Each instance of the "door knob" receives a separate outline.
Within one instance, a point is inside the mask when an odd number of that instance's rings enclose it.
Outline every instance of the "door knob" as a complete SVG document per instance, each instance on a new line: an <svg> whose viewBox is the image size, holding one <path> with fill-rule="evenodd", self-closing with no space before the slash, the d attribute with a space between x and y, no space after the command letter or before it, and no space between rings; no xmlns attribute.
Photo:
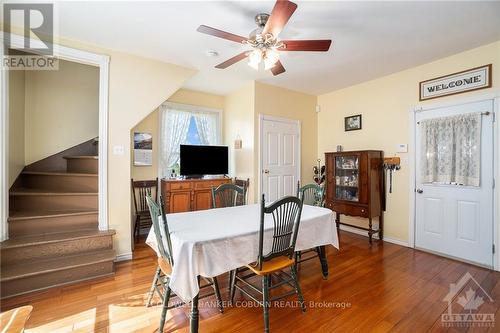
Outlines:
<svg viewBox="0 0 500 333"><path fill-rule="evenodd" d="M423 191L422 189L417 189L416 192L420 194L424 192Z"/></svg>
<svg viewBox="0 0 500 333"><path fill-rule="evenodd" d="M269 170L267 169L265 169L264 168L263 173L268 174L269 174Z"/></svg>

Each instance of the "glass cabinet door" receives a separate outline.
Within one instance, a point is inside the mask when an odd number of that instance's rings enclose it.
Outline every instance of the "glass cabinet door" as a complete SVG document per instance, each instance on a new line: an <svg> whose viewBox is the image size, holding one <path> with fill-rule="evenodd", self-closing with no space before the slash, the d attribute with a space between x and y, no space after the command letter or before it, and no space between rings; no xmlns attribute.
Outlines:
<svg viewBox="0 0 500 333"><path fill-rule="evenodd" d="M359 156L336 156L335 159L335 184L336 182L335 191L335 198L339 200L354 201L359 201Z"/></svg>

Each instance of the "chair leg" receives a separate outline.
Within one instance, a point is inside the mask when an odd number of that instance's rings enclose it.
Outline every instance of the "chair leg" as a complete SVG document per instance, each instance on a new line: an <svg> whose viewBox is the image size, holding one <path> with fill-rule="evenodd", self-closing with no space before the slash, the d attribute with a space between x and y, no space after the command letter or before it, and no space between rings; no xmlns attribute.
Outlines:
<svg viewBox="0 0 500 333"><path fill-rule="evenodd" d="M170 299L171 290L169 286L168 287L169 282L167 279L166 287L165 296L163 300L163 305L160 322L159 331L161 333L163 332L164 325L165 323L166 315L168 307L169 297Z"/></svg>
<svg viewBox="0 0 500 333"><path fill-rule="evenodd" d="M297 273L294 266L292 264L291 269L291 274L294 281L295 286L295 290L297 294L299 302L301 306L302 312L305 312L306 310L304 299L302 293L299 282L297 277Z"/></svg>
<svg viewBox="0 0 500 333"><path fill-rule="evenodd" d="M140 229L140 216L138 215L136 215L135 223L134 228L134 238L136 243L138 242L138 238Z"/></svg>
<svg viewBox="0 0 500 333"><path fill-rule="evenodd" d="M236 278L238 271L238 269L234 269L232 273L232 279L230 287L230 300L232 304L234 301L235 292L236 286L235 288L236 282Z"/></svg>
<svg viewBox="0 0 500 333"><path fill-rule="evenodd" d="M148 298L146 303L146 307L150 307L151 306L151 302L155 292L158 281L161 271L160 267L157 267L155 275L153 280L152 285L148 294Z"/></svg>
<svg viewBox="0 0 500 333"><path fill-rule="evenodd" d="M264 332L267 333L269 332L269 285L268 281L269 277L266 275L262 277L263 297L263 307L264 327Z"/></svg>
<svg viewBox="0 0 500 333"><path fill-rule="evenodd" d="M220 313L223 313L223 305L219 287L218 282L216 277L213 277L212 280L213 285L212 285L214 290L217 302L217 305Z"/></svg>
<svg viewBox="0 0 500 333"><path fill-rule="evenodd" d="M295 254L295 264L294 264L297 271L299 267L299 262L301 258L301 253L300 251L296 251Z"/></svg>
<svg viewBox="0 0 500 333"><path fill-rule="evenodd" d="M230 300L231 294L231 290L233 275L233 270L231 270L230 272L229 270L228 281L228 294Z"/></svg>

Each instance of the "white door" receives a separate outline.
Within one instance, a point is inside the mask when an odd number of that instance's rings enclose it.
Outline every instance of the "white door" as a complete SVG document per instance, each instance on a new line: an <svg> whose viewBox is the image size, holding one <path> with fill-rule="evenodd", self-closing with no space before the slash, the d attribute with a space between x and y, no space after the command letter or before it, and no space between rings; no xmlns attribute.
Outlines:
<svg viewBox="0 0 500 333"><path fill-rule="evenodd" d="M264 116L261 122L261 188L267 202L272 202L285 196L290 195L296 195L297 182L299 179L300 155L300 130L298 121L291 120L268 118Z"/></svg>
<svg viewBox="0 0 500 333"><path fill-rule="evenodd" d="M450 107L434 109L417 113L416 118L416 222L415 247L487 266L493 266L493 166L493 101L489 100ZM482 113L481 119L480 172L480 181L479 186L468 186L446 183L424 183L422 175L421 138L423 134L419 123L424 120L441 117L458 115L467 113Z"/></svg>

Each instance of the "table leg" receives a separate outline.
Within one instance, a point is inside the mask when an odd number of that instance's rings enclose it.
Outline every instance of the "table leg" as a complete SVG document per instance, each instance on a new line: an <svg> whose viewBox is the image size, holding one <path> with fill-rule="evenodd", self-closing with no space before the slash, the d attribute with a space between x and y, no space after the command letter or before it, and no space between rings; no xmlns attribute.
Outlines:
<svg viewBox="0 0 500 333"><path fill-rule="evenodd" d="M193 299L191 303L190 322L190 333L198 333L199 319L199 313L198 306L199 294L197 294ZM198 278L198 285L199 283L199 276Z"/></svg>
<svg viewBox="0 0 500 333"><path fill-rule="evenodd" d="M326 247L324 246L320 246L319 249L319 254L322 270L323 279L326 280L328 277L328 264L326 254Z"/></svg>

